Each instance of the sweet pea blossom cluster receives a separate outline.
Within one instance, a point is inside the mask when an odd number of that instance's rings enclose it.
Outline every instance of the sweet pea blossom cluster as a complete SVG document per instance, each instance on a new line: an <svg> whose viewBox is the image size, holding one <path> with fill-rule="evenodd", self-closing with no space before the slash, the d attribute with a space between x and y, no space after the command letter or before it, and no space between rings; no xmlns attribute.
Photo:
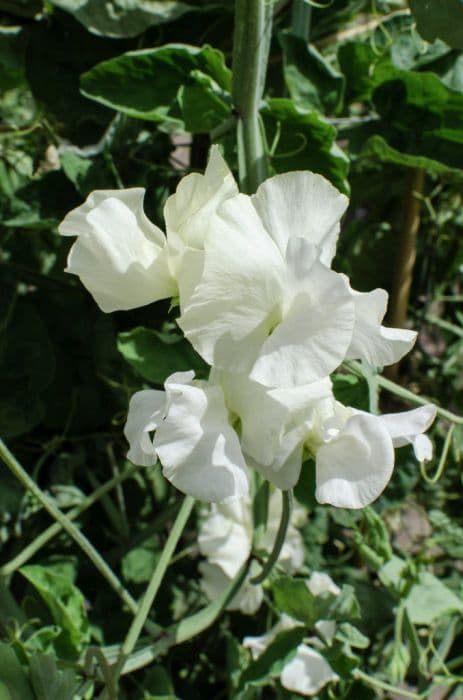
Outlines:
<svg viewBox="0 0 463 700"><path fill-rule="evenodd" d="M104 312L136 308L161 299L174 298L179 304L178 325L194 348L211 367L208 381L195 379L194 371L176 372L165 380L164 390L142 390L131 398L125 433L130 446L128 458L139 466L161 462L164 476L180 490L206 502L225 503L250 495L249 466L283 491L296 485L307 457L315 459L317 501L341 507L360 508L376 500L389 481L394 465L394 448L411 442L418 460L431 458L431 441L423 433L435 418L435 408L430 405L400 414L377 416L348 407L335 400L330 376L345 360L360 359L378 367L397 362L414 345L415 332L381 326L388 294L380 288L363 294L352 289L347 277L331 269L343 214L349 201L322 176L306 171L277 175L266 180L252 197L241 193L217 146L212 148L205 173L185 176L164 206L165 234L146 217L143 209L144 189L93 192L84 204L71 211L60 224L60 234L78 236L69 253L67 271L77 275Z"/></svg>
<svg viewBox="0 0 463 700"><path fill-rule="evenodd" d="M211 601L215 600L236 576L251 554L254 530L251 498L247 496L227 504L211 504L202 515L202 521L198 537L199 552L207 559L198 565L201 576L201 588ZM306 510L296 503L292 510L291 518L277 564L282 571L288 574L294 574L300 572L304 564L305 547L302 537L298 529L304 525L307 515ZM263 586L250 581L261 570L256 560L252 560L247 577L239 590L226 607L230 610L239 610L245 614L252 615L259 609L264 597ZM268 506L268 514L265 532L259 544L260 549L268 552L272 550L281 518L282 500L276 489L270 495Z"/></svg>
<svg viewBox="0 0 463 700"><path fill-rule="evenodd" d="M321 652L330 647L334 639L336 630L336 623L331 620L320 620L314 624L318 636L309 637L297 647L295 655L283 668L280 675L280 681L283 687L304 696L314 696L327 684L339 680L339 676L331 667ZM245 637L242 644L250 650L253 659L258 659L280 632L298 627L300 623L288 615L284 614L273 628L265 634L259 637ZM314 571L307 581L306 585L311 594L316 597L326 594L337 596L342 592L327 573Z"/></svg>

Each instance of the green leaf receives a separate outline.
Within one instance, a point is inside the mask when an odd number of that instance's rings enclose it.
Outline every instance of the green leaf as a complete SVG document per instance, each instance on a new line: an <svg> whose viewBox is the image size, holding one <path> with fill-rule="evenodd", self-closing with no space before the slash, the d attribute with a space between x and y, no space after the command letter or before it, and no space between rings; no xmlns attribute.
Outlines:
<svg viewBox="0 0 463 700"><path fill-rule="evenodd" d="M418 32L428 41L433 41L438 37L454 48L463 49L463 0L409 0L410 7L416 21Z"/></svg>
<svg viewBox="0 0 463 700"><path fill-rule="evenodd" d="M284 70L285 81L292 99L298 107L315 109L327 113L335 113L341 105L344 87L344 77L333 68L314 46L307 44L306 40L287 31L279 33L278 38L283 50Z"/></svg>
<svg viewBox="0 0 463 700"><path fill-rule="evenodd" d="M0 642L0 681L3 686L5 700L35 700L26 675L13 649L6 643Z"/></svg>
<svg viewBox="0 0 463 700"><path fill-rule="evenodd" d="M278 98L268 100L262 112L268 142L277 144L271 159L271 166L275 172L283 172L308 169L323 175L344 192L348 191L348 184L346 179L349 166L349 160L342 150L336 145L336 129L322 118L317 112L304 110L298 107L289 99Z"/></svg>
<svg viewBox="0 0 463 700"><path fill-rule="evenodd" d="M438 174L452 174L462 176L462 169L450 167L439 161L428 157L418 155L414 155L402 152L392 147L380 135L376 135L369 138L366 143L360 154L362 158L377 161L387 162L402 166L413 168L422 168Z"/></svg>
<svg viewBox="0 0 463 700"><path fill-rule="evenodd" d="M303 580L293 578L289 576L283 576L272 582L272 588L275 604L279 611L305 624L308 628L312 628L317 620L321 618L319 614L321 598L312 594Z"/></svg>
<svg viewBox="0 0 463 700"><path fill-rule="evenodd" d="M180 89L185 86L192 86L197 89L193 94L198 102L198 91L201 95L199 103L202 108L206 102L207 120L211 119L210 111L218 110L218 121L228 108L215 93L210 82L207 86L207 81L212 80L222 91L227 92L231 90L231 75L225 64L223 55L219 50L206 46L201 48L180 44L171 44L159 48L130 52L99 64L83 75L81 79L81 86L83 94L96 101L133 117L158 122L165 122L173 128L184 128L180 107L181 103L187 103L186 109L187 117L191 120L191 109L192 93L186 96L180 91L180 104L178 98ZM206 78L199 78L201 72Z"/></svg>
<svg viewBox="0 0 463 700"><path fill-rule="evenodd" d="M279 676L284 667L295 655L297 648L304 638L306 631L304 627L296 627L289 630L285 630L279 633L262 654L254 661L242 672L238 685L238 693L249 686L261 686L266 684L272 678Z"/></svg>
<svg viewBox="0 0 463 700"><path fill-rule="evenodd" d="M422 572L419 576L417 583L413 585L407 597L405 605L410 618L411 622L418 625L429 625L443 616L456 612L463 613L463 601L456 595L443 583L433 575L427 572Z"/></svg>
<svg viewBox="0 0 463 700"><path fill-rule="evenodd" d="M122 570L125 581L131 581L135 583L143 583L149 581L159 558L160 554L153 546L141 546L133 549L124 556L122 560Z"/></svg>
<svg viewBox="0 0 463 700"><path fill-rule="evenodd" d="M70 13L91 32L98 35L113 37L133 37L143 32L151 26L174 20L193 8L185 3L174 0L133 0L129 3L124 0L111 0L103 2L96 0L50 0L52 4Z"/></svg>
<svg viewBox="0 0 463 700"><path fill-rule="evenodd" d="M347 622L342 622L336 627L335 639L352 647L357 648L364 649L368 647L370 643L369 638L364 635L354 626Z"/></svg>
<svg viewBox="0 0 463 700"><path fill-rule="evenodd" d="M333 376L333 392L336 400L347 406L351 406L360 410L368 411L369 406L368 387L364 378L356 376L352 374L337 374Z"/></svg>
<svg viewBox="0 0 463 700"><path fill-rule="evenodd" d="M179 335L167 335L151 329L142 327L138 327L130 331L118 334L117 346L119 351L127 362L134 368L143 379L153 383L162 385L167 377L174 372L179 371L195 370L197 377L202 378L206 377L208 373L208 367L195 352L189 343Z"/></svg>
<svg viewBox="0 0 463 700"><path fill-rule="evenodd" d="M55 659L53 657L43 654L38 654L30 659L30 679L36 696L36 700L73 700L76 689L76 681L73 671L69 669L62 672L58 670Z"/></svg>
<svg viewBox="0 0 463 700"><path fill-rule="evenodd" d="M62 652L67 656L75 656L90 640L90 630L85 607L85 601L82 594L69 577L63 573L63 569L58 573L54 566L27 565L21 568L20 572L28 580L41 596L49 610L55 623L61 627L62 634L59 640L62 647Z"/></svg>
<svg viewBox="0 0 463 700"><path fill-rule="evenodd" d="M463 94L451 90L443 84L437 76L431 73L396 70L392 65L380 65L375 73L375 81L379 84L373 94L373 102L382 119L385 131L384 138L390 148L395 150L387 152L382 141L372 140L376 147L376 156L381 149L388 158L396 152L415 158L419 157L427 159L424 163L441 172L462 169L463 157L463 133L459 125L463 122Z"/></svg>
<svg viewBox="0 0 463 700"><path fill-rule="evenodd" d="M182 86L179 91L178 100L181 108L186 130L192 133L206 133L214 129L231 116L231 103L228 95L224 93L211 77L198 70L193 70L190 77L195 80L195 84Z"/></svg>

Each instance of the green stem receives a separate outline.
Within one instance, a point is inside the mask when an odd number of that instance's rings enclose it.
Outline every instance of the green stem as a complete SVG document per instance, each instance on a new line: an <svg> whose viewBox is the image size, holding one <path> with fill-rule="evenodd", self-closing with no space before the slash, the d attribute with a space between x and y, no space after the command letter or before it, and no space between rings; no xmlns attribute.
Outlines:
<svg viewBox="0 0 463 700"><path fill-rule="evenodd" d="M381 375L377 375L377 382L379 386L396 395L412 403L420 405L426 405L430 403L435 403L435 400L417 395L394 382L386 378ZM436 405L437 416L438 415L456 424L463 425L463 416L457 415ZM345 362L345 366L359 376L364 377L362 365L355 361Z"/></svg>
<svg viewBox="0 0 463 700"><path fill-rule="evenodd" d="M133 651L147 619L158 591L178 542L195 503L195 499L190 496L185 496L182 504L156 567L147 588L137 613L134 618L132 624L122 645L120 651L114 670L114 678L116 683L120 675L126 660Z"/></svg>
<svg viewBox="0 0 463 700"><path fill-rule="evenodd" d="M285 542L287 532L290 521L292 509L292 490L282 491L282 512L279 526L272 551L259 574L251 579L251 583L256 584L262 583L268 576L277 562Z"/></svg>
<svg viewBox="0 0 463 700"><path fill-rule="evenodd" d="M355 670L353 673L354 677L370 687L381 689L401 697L409 698L413 700L425 700L426 695L423 693L419 694L396 687L374 678L372 678L359 670Z"/></svg>
<svg viewBox="0 0 463 700"><path fill-rule="evenodd" d="M259 112L263 94L271 35L272 17L272 4L263 0L236 0L233 54L233 72L232 95L238 119L237 128L239 169L241 187L244 192L253 193L267 177L267 157L262 125Z"/></svg>
<svg viewBox="0 0 463 700"><path fill-rule="evenodd" d="M310 36L311 21L312 15L312 6L305 0L293 0L291 18L291 32L292 34L308 41Z"/></svg>
<svg viewBox="0 0 463 700"><path fill-rule="evenodd" d="M37 485L19 463L3 442L0 439L0 457L13 474L23 485L26 489L30 491L53 518L60 524L62 528L76 543L82 550L133 614L138 613L138 606L136 602L101 556L89 541L71 521L57 508L53 502Z"/></svg>
<svg viewBox="0 0 463 700"><path fill-rule="evenodd" d="M63 525L59 522L55 522L39 535L16 556L0 568L0 577L5 577L11 574L28 561L44 546L54 537L62 531ZM137 467L131 465L125 472L115 477L99 487L93 493L88 496L77 506L67 513L66 517L69 521L73 521L107 493L116 486L124 481L137 471Z"/></svg>
<svg viewBox="0 0 463 700"><path fill-rule="evenodd" d="M447 433L439 463L434 476L430 477L428 473L424 462L420 462L420 469L422 477L427 484L431 485L435 485L442 475L445 468L452 441L453 433L456 425L452 423Z"/></svg>

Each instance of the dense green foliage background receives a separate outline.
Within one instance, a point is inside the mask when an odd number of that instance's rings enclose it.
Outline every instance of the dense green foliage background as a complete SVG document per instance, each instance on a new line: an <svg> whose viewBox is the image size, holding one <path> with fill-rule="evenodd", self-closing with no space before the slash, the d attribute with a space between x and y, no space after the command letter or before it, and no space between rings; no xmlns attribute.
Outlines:
<svg viewBox="0 0 463 700"><path fill-rule="evenodd" d="M162 206L185 170L203 170L210 143L220 143L231 168L237 169L234 111L231 98L232 2L113 2L58 0L0 0L0 273L0 436L53 502L66 513L102 484L129 469L122 431L130 395L144 386L159 385L175 369L202 368L180 336L166 302L133 311L103 315L77 279L63 273L70 241L56 234L59 221L95 188L146 187L145 207L149 216L162 227ZM276 2L263 117L272 173L307 168L323 174L351 197L335 267L348 273L356 289L390 288L397 265L408 171L421 167L426 173L409 316L410 326L420 330L417 346L401 367L400 383L456 413L463 414L463 242L463 41L456 28L462 2L441 2L439 19L425 14L418 0L411 3L416 19L401 0L335 0L325 8L312 8L309 45L291 12L291 2ZM356 513L316 505L308 483L295 491L311 512L304 532L308 568L324 570L354 593L342 611L324 611L346 623L354 619L358 632L346 627L332 662L342 681L319 696L356 700L394 696L380 684L397 686L435 698L463 698L463 611L461 478L462 424L454 427L441 477L434 483L422 473L407 447L399 453L394 478L376 507ZM131 620L129 612L79 548L62 532L24 561L14 559L50 525L50 517L2 465L0 475L0 698L49 700L99 696L103 678L82 662L87 646L106 647L121 643ZM277 681L282 659L296 641L281 640L273 655L256 668L240 645L243 635L263 633L272 614L289 610L291 594L269 584L267 603L253 619L237 613L223 615L197 639L173 647L123 679L120 698L291 698ZM141 595L159 556L180 498L155 467L130 471L123 485L107 494L77 518L78 525L136 598ZM197 528L192 517L151 617L162 628L171 625L206 605L198 584ZM375 374L367 381L346 373L337 377L336 390L346 403L364 408L379 390ZM450 423L440 419L434 428L435 470ZM404 408L401 398L382 391L381 410Z"/></svg>

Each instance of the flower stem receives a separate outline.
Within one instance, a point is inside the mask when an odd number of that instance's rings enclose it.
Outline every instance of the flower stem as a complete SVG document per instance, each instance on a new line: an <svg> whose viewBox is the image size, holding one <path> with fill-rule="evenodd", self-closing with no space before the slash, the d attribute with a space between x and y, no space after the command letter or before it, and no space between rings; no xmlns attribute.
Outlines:
<svg viewBox="0 0 463 700"><path fill-rule="evenodd" d="M147 619L160 586L178 542L195 503L195 499L190 496L186 496L178 513L159 560L147 588L142 601L120 650L119 655L114 668L114 682L117 682L123 668L126 660L133 651Z"/></svg>
<svg viewBox="0 0 463 700"><path fill-rule="evenodd" d="M138 612L138 604L124 587L115 574L91 543L69 519L57 508L53 502L37 485L19 463L4 443L0 439L0 458L25 488L31 492L48 512L76 543L82 550L133 614Z"/></svg>
<svg viewBox="0 0 463 700"><path fill-rule="evenodd" d="M236 0L235 9L235 22L233 52L233 72L232 95L238 119L237 128L239 170L241 189L251 195L267 177L267 156L262 125L259 112L264 88L271 34L272 20L272 4L263 0Z"/></svg>
<svg viewBox="0 0 463 700"><path fill-rule="evenodd" d="M312 15L312 6L305 0L293 0L291 16L291 33L308 41L309 40Z"/></svg>
<svg viewBox="0 0 463 700"><path fill-rule="evenodd" d="M251 583L256 584L260 584L268 577L279 557L286 538L287 530L289 525L292 509L292 490L286 490L281 492L282 494L282 512L279 526L272 551L259 574L251 579Z"/></svg>
<svg viewBox="0 0 463 700"><path fill-rule="evenodd" d="M40 534L18 554L0 568L0 576L4 577L11 574L28 561L44 546L64 528L61 522L55 522ZM103 496L116 486L124 481L137 471L137 467L131 465L126 471L116 476L98 488L92 493L84 499L81 503L66 514L67 519L72 522L81 514L89 508Z"/></svg>

